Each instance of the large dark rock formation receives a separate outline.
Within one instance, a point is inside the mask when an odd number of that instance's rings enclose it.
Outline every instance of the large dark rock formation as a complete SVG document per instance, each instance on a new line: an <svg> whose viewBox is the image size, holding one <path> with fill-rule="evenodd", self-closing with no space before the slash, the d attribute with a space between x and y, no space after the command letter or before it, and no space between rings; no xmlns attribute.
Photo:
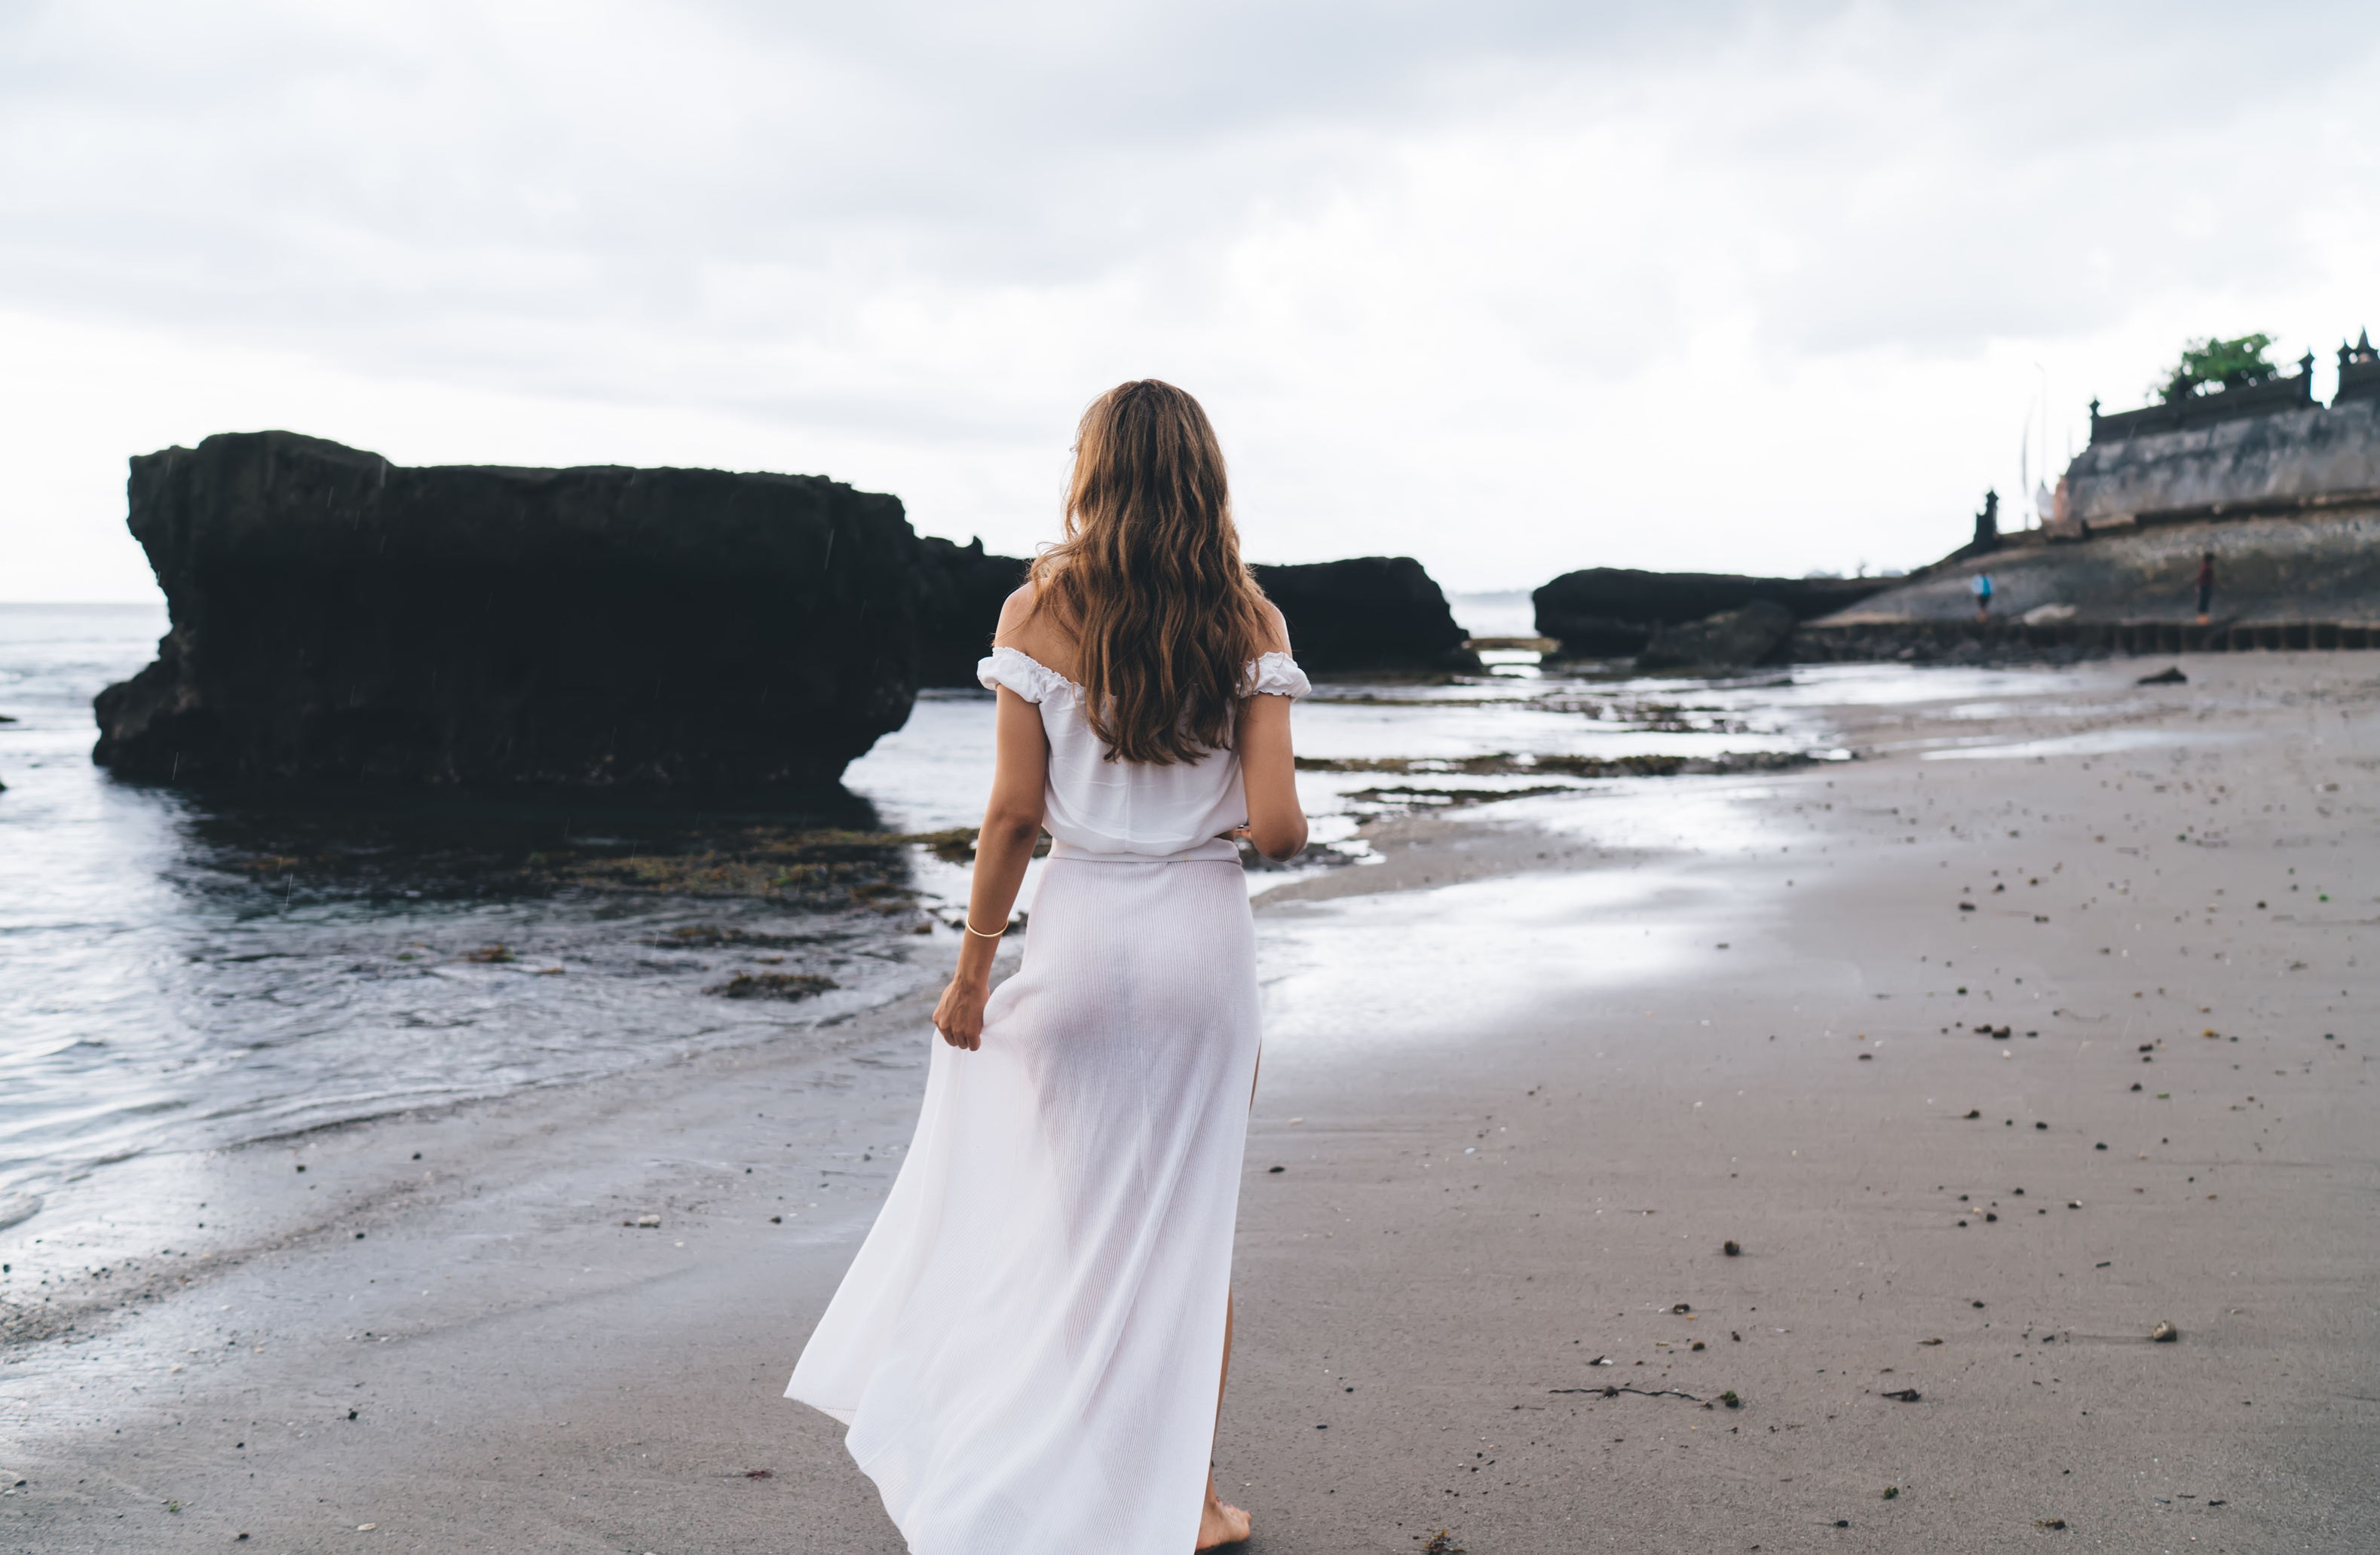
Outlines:
<svg viewBox="0 0 2380 1555"><path fill-rule="evenodd" d="M216 436L132 460L129 522L167 597L173 625L154 664L99 696L96 759L126 776L156 780L371 782L405 784L765 787L825 784L908 715L916 683L917 540L897 500L813 477L631 468L399 468L372 454L284 431Z"/></svg>
<svg viewBox="0 0 2380 1555"><path fill-rule="evenodd" d="M1306 670L1325 674L1435 671L1477 672L1480 661L1463 647L1467 635L1455 622L1440 589L1417 561L1409 557L1363 557L1318 564L1254 566L1257 581L1285 618L1296 658Z"/></svg>
<svg viewBox="0 0 2380 1555"><path fill-rule="evenodd" d="M1641 652L1658 628L1698 621L1764 600L1786 608L1798 620L1809 620L1844 609L1893 585L1891 579L1767 578L1730 575L1646 572L1632 569L1594 568L1564 574L1533 592L1538 633L1560 640L1564 657L1620 656Z"/></svg>
<svg viewBox="0 0 2380 1555"><path fill-rule="evenodd" d="M986 553L979 537L964 548L940 537L927 537L920 541L917 616L919 684L929 687L978 686L977 664L989 651L1003 601L1023 583L1028 561L1019 558Z"/></svg>

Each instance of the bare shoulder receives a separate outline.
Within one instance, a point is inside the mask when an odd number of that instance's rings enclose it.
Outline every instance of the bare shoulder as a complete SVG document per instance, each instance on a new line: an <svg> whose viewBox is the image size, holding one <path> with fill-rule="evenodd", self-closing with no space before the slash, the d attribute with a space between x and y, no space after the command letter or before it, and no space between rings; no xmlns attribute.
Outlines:
<svg viewBox="0 0 2380 1555"><path fill-rule="evenodd" d="M1014 645L1016 636L1035 615L1038 600L1038 588L1029 580L1006 597L1001 611L994 638L997 643Z"/></svg>
<svg viewBox="0 0 2380 1555"><path fill-rule="evenodd" d="M1072 677L1076 668L1075 637L1053 601L1044 601L1035 583L1029 581L1006 599L993 640L995 645L1013 648L1059 674Z"/></svg>
<svg viewBox="0 0 2380 1555"><path fill-rule="evenodd" d="M1291 645L1284 615L1269 600L1262 601L1259 614L1258 653L1291 652Z"/></svg>

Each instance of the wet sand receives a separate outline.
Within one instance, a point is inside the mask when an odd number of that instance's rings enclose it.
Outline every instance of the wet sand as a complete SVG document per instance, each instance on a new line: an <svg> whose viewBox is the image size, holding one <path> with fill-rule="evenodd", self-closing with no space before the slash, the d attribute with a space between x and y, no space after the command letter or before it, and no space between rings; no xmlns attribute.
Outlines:
<svg viewBox="0 0 2380 1555"><path fill-rule="evenodd" d="M2380 664L2355 654L2188 658L2189 686L2134 688L2153 662L2091 666L1998 701L1842 713L1861 760L1751 779L1649 781L1379 827L1380 864L1278 887L1258 907L1269 1036L1244 1183L1236 1361L1217 1461L1226 1490L1256 1512L1259 1551L1421 1550L1438 1528L1470 1550L1999 1549L2034 1539L2131 1549L2338 1549L2380 1546L2367 1473L2380 1445L2380 1245L2370 1233L2380 1140L2368 1021ZM151 1166L149 1225L27 1222L4 1244L74 1245L113 1302L7 1353L0 1549L334 1549L896 1551L901 1546L829 1422L780 1398L790 1364L888 1184L915 1112L928 999L852 1019L831 1053L719 1052L567 1089Z"/></svg>

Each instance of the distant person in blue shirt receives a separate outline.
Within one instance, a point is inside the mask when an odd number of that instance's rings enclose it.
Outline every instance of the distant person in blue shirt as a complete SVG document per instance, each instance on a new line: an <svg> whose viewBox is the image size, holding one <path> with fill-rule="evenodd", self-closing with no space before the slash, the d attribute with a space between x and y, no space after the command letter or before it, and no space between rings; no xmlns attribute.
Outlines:
<svg viewBox="0 0 2380 1555"><path fill-rule="evenodd" d="M2209 625L2211 601L2215 587L2215 554L2211 550L2203 553L2196 581L2198 600L2196 616L2198 625Z"/></svg>
<svg viewBox="0 0 2380 1555"><path fill-rule="evenodd" d="M1972 580L1971 587L1975 596L1977 606L1977 622L1982 623L1988 621L1991 600L1994 590L1993 581L1988 572L1979 572Z"/></svg>

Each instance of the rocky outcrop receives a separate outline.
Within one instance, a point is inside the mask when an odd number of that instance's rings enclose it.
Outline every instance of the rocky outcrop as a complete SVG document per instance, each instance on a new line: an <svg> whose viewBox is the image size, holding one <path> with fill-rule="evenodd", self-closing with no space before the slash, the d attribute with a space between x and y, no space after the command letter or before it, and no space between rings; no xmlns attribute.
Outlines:
<svg viewBox="0 0 2380 1555"><path fill-rule="evenodd" d="M1413 557L1372 557L1297 565L1257 565L1252 569L1265 592L1284 616L1296 657L1306 670L1325 674L1378 672L1477 672L1481 662L1464 647L1466 634L1456 623L1439 586Z"/></svg>
<svg viewBox="0 0 2380 1555"><path fill-rule="evenodd" d="M218 436L132 460L129 522L166 595L173 625L152 665L99 696L97 760L133 779L250 783L316 781L492 786L774 788L833 783L849 761L906 719L916 686L917 540L898 501L820 478L683 469L408 468L336 443L277 431Z"/></svg>
<svg viewBox="0 0 2380 1555"><path fill-rule="evenodd" d="M1797 623L1791 610L1766 600L1756 600L1739 610L1715 614L1698 622L1657 629L1636 659L1636 669L1649 674L1747 668L1768 661L1786 644Z"/></svg>
<svg viewBox="0 0 2380 1555"><path fill-rule="evenodd" d="M1797 620L1809 620L1839 611L1892 586L1892 579L1768 578L1730 575L1645 572L1633 569L1594 568L1564 574L1534 591L1537 632L1560 641L1562 657L1584 658L1632 655L1644 650L1658 629L1701 621L1718 613L1738 611L1758 600L1782 606Z"/></svg>
<svg viewBox="0 0 2380 1555"><path fill-rule="evenodd" d="M1022 584L1028 563L1026 559L986 553L979 537L964 548L939 537L925 537L920 543L917 592L918 685L938 687L978 686L977 662L988 653L1002 603Z"/></svg>

